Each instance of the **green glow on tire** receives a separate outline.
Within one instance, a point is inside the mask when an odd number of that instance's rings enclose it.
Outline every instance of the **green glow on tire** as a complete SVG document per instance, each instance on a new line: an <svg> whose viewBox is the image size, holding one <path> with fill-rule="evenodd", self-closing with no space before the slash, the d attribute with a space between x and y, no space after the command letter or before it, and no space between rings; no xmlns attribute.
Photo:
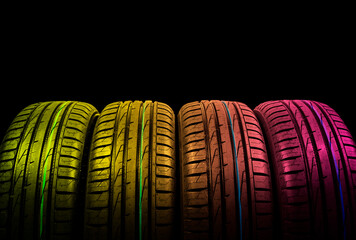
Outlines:
<svg viewBox="0 0 356 240"><path fill-rule="evenodd" d="M56 125L61 111L68 102L64 102L66 103L63 103L58 112L53 123L50 134L48 144L47 142L46 154L47 152L46 157L44 163L44 171L42 183L41 197L40 214L40 237L42 240L43 226L43 214L44 196L44 192L46 181L47 162L48 156L49 158L50 150L51 150L50 147L49 147L52 140L53 132Z"/></svg>

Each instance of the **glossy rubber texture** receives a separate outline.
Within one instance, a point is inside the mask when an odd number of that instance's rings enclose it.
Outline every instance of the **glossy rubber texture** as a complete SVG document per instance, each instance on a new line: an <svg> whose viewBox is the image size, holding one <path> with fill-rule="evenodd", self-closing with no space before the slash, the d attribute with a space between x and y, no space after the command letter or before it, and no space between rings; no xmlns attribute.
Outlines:
<svg viewBox="0 0 356 240"><path fill-rule="evenodd" d="M285 100L281 101L271 101L263 103L254 109L263 127L266 139L269 144L269 150L276 194L275 204L278 215L278 220L275 224L276 230L283 239L355 239L355 222L356 167L356 147L350 133L339 115L327 105L319 102L306 100Z"/></svg>
<svg viewBox="0 0 356 240"><path fill-rule="evenodd" d="M81 208L83 200L83 191L85 184L81 170L87 159L84 153L90 146L90 130L97 115L97 110L91 105L86 103L69 101L67 102L58 101L54 102L45 102L33 104L22 110L16 117L8 129L0 148L0 235L2 239L72 239L80 237L81 222L83 218Z"/></svg>
<svg viewBox="0 0 356 240"><path fill-rule="evenodd" d="M181 225L182 239L240 239L240 235L244 239L272 239L272 233L273 213L271 176L265 143L262 131L252 110L242 103L238 102L220 101L214 100L188 103L181 108L178 117L180 155ZM242 222L240 223L239 205L241 202L241 210ZM237 199L240 194L241 200Z"/></svg>
<svg viewBox="0 0 356 240"><path fill-rule="evenodd" d="M85 208L84 239L174 239L176 203L175 192L176 171L175 152L175 117L173 111L165 103L146 101L127 101L112 103L105 107L99 117L94 130L89 160Z"/></svg>

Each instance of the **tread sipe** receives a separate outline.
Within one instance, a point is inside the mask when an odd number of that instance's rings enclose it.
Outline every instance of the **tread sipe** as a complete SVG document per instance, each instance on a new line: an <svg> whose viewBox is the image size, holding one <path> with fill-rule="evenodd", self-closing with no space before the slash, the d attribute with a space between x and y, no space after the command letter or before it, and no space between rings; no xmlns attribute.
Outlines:
<svg viewBox="0 0 356 240"><path fill-rule="evenodd" d="M202 101L189 103L182 107L178 116L180 154L181 222L182 233L184 239L272 239L273 215L271 176L264 138L258 122L252 110L242 103L223 101Z"/></svg>
<svg viewBox="0 0 356 240"><path fill-rule="evenodd" d="M332 108L320 102L304 100L285 100L281 101L271 101L263 103L256 107L255 112L259 119L264 130L267 142L269 143L270 159L274 174L274 183L277 197L276 202L278 217L278 222L274 225L278 226L278 231L283 239L355 239L356 193L356 146L349 131L340 117Z"/></svg>
<svg viewBox="0 0 356 240"><path fill-rule="evenodd" d="M89 162L86 194L84 236L85 239L173 239L175 210L175 116L170 107L163 103L147 101L127 101L112 103L105 107L99 117L94 130Z"/></svg>
<svg viewBox="0 0 356 240"><path fill-rule="evenodd" d="M81 169L84 149L88 147L91 127L94 123L97 111L91 104L70 101L66 102L55 101L57 102L45 102L33 104L22 110L13 121L6 134L0 148L0 235L2 239L70 239L78 237L76 233L80 227L82 217L77 209L81 206L80 188L82 183Z"/></svg>

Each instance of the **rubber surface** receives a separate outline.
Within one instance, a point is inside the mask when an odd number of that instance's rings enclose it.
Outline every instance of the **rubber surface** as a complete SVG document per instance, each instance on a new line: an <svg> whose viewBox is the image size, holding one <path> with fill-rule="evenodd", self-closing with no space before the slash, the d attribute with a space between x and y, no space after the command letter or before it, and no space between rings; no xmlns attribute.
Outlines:
<svg viewBox="0 0 356 240"><path fill-rule="evenodd" d="M264 129L266 139L269 143L270 159L273 167L276 196L275 206L277 206L278 220L275 225L282 238L287 239L355 239L356 193L356 147L350 133L340 117L334 110L325 104L314 101L298 100L284 100L282 101L271 101L260 104L255 111Z"/></svg>
<svg viewBox="0 0 356 240"><path fill-rule="evenodd" d="M272 239L272 231L273 213L271 176L264 138L258 122L252 110L242 103L236 102L212 101L191 102L183 106L180 111L178 117L180 157L181 219L181 231L184 239L242 239Z"/></svg>
<svg viewBox="0 0 356 240"><path fill-rule="evenodd" d="M86 194L84 235L85 239L174 239L175 216L175 177L175 117L173 111L165 103L146 101L126 101L109 104L101 113L94 130L89 162Z"/></svg>
<svg viewBox="0 0 356 240"><path fill-rule="evenodd" d="M79 210L82 200L80 188L84 188L81 172L83 157L84 149L89 147L90 134L88 131L95 120L98 111L91 105L86 103L68 101L70 102L47 102L32 104L21 111L16 117L9 128L0 147L0 235L2 239L66 239L77 238L76 232L80 229L82 217Z"/></svg>
<svg viewBox="0 0 356 240"><path fill-rule="evenodd" d="M164 103L147 101L135 101L117 102L107 105L100 115L92 105L81 102L69 101L43 102L30 105L19 113L10 126L0 147L0 239L212 239L356 239L356 145L349 131L338 114L326 104L307 100L281 100L262 103L253 111L243 103L215 100L188 103L182 107L178 115L178 139L175 134L175 117L171 108ZM180 167L176 168L176 143L179 148Z"/></svg>

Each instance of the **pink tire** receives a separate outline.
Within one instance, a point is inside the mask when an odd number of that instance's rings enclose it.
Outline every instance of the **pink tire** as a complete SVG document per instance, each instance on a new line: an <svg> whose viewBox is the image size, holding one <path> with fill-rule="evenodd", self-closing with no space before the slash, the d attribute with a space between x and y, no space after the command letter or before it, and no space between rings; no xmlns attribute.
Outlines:
<svg viewBox="0 0 356 240"><path fill-rule="evenodd" d="M356 145L349 131L340 117L332 108L320 102L304 100L285 100L281 101L271 101L263 103L255 108L255 112L264 130L266 141L268 142L273 184L275 195L274 204L277 215L276 230L283 239L355 239L356 193Z"/></svg>

